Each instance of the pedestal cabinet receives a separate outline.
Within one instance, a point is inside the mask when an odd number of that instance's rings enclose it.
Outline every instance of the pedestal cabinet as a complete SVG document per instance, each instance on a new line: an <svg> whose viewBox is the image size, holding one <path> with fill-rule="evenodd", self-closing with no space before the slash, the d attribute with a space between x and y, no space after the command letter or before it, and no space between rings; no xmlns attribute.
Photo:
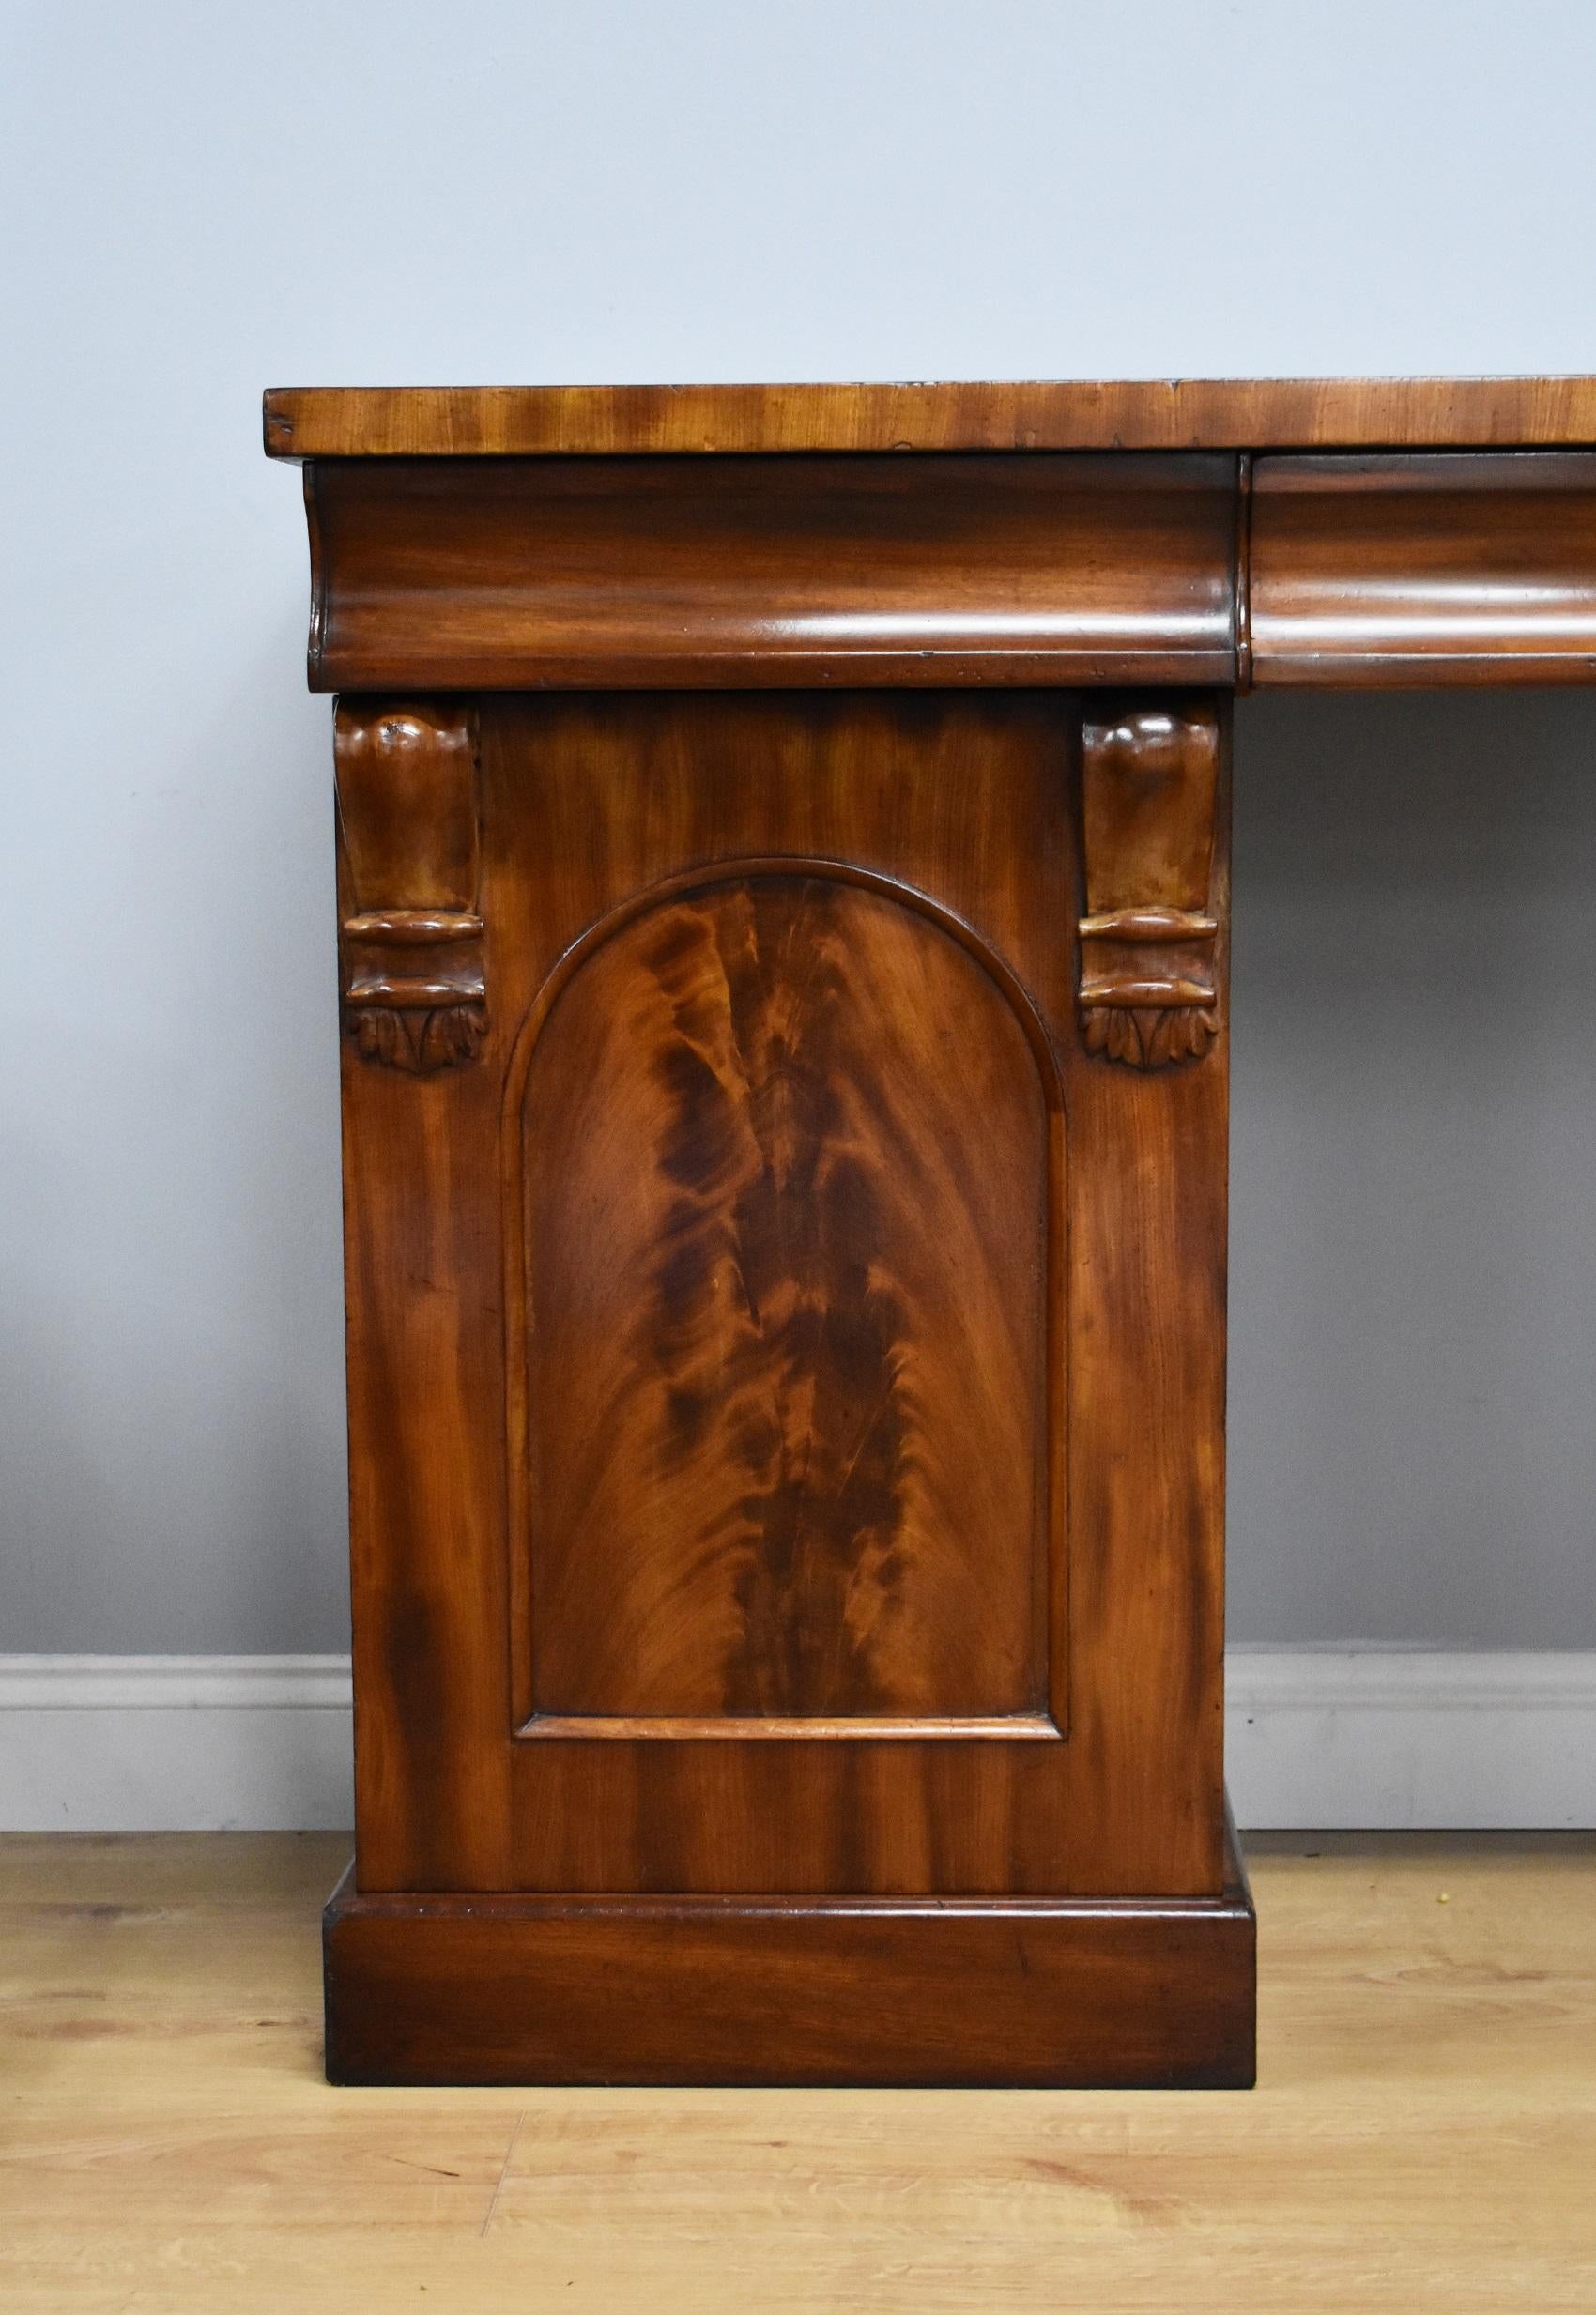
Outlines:
<svg viewBox="0 0 1596 2315"><path fill-rule="evenodd" d="M357 1766L356 1864L327 1913L328 2066L339 2080L1246 2084L1253 2069L1253 1919L1224 1808L1221 1717L1230 697L1252 681L1588 680L1596 664L1596 394L1585 381L1467 388L972 388L283 392L267 397L268 449L304 461L315 575L310 675L336 702Z"/></svg>

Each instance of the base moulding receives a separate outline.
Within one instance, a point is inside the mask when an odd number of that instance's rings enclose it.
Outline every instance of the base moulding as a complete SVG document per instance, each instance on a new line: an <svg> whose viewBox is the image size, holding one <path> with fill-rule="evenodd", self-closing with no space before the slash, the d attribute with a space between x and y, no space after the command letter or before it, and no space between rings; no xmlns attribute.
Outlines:
<svg viewBox="0 0 1596 2315"><path fill-rule="evenodd" d="M329 2079L345 2084L549 2084L1247 2088L1254 2075L1255 1919L1233 1835L1224 1891L1215 1898L683 1896L356 1893L349 1874L328 1904L324 1922Z"/></svg>

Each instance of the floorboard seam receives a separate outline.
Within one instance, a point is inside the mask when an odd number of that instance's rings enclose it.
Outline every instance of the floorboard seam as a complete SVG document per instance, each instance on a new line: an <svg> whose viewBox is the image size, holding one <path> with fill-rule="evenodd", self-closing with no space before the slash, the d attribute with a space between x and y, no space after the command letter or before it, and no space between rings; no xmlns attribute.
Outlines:
<svg viewBox="0 0 1596 2315"><path fill-rule="evenodd" d="M525 2118L525 2109L517 2113L501 2168L488 2208L479 2231L479 2237L485 2237L499 2202Z"/></svg>

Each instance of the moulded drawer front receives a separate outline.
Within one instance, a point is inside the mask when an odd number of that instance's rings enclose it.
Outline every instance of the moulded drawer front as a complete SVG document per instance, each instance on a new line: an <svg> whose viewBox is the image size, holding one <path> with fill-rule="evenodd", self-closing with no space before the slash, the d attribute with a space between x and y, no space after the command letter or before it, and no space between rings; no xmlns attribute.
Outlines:
<svg viewBox="0 0 1596 2315"><path fill-rule="evenodd" d="M1316 686L1585 682L1596 679L1596 452L1266 457L1255 465L1251 513L1251 632L1255 682Z"/></svg>
<svg viewBox="0 0 1596 2315"><path fill-rule="evenodd" d="M1229 683L1235 673L1235 460L1223 455L1030 455L321 461L307 468L316 580L311 679L318 689L395 685L484 689L1090 683Z"/></svg>

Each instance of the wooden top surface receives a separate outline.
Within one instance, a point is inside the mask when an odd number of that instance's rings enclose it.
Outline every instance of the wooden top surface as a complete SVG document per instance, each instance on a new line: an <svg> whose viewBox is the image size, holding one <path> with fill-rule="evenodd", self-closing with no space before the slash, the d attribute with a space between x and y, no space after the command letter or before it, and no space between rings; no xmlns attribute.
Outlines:
<svg viewBox="0 0 1596 2315"><path fill-rule="evenodd" d="M265 394L265 449L277 457L924 451L1552 447L1596 444L1596 376L1464 378L849 383L785 385L278 389Z"/></svg>

